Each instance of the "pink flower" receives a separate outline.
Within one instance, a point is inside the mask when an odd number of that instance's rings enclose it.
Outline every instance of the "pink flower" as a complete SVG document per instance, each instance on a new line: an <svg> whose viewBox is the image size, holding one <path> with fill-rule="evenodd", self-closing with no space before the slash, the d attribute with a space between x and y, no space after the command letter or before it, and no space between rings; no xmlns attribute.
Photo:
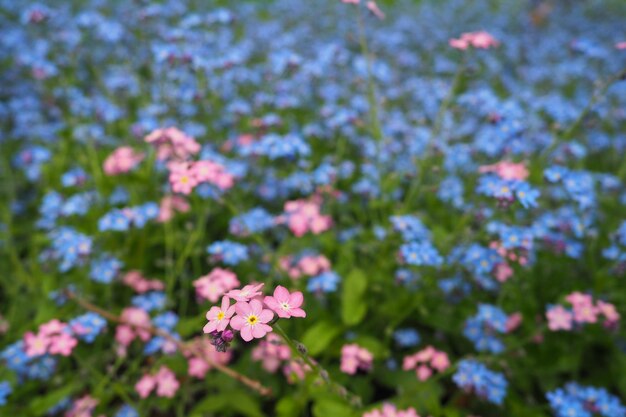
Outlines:
<svg viewBox="0 0 626 417"><path fill-rule="evenodd" d="M158 214L157 221L162 222L167 222L174 216L175 212L185 213L189 211L190 207L189 203L181 196L165 196L161 201Z"/></svg>
<svg viewBox="0 0 626 417"><path fill-rule="evenodd" d="M135 152L133 148L129 147L118 147L112 154L108 156L103 165L104 172L108 175L111 176L131 171L138 164L144 159L144 153Z"/></svg>
<svg viewBox="0 0 626 417"><path fill-rule="evenodd" d="M291 294L289 292L285 287L279 285L275 288L273 296L266 296L264 300L265 304L277 314L280 318L301 317L306 317L305 311L299 308L303 302L303 293L298 291Z"/></svg>
<svg viewBox="0 0 626 417"><path fill-rule="evenodd" d="M262 365L265 370L271 373L276 372L280 366L282 362L287 361L291 359L291 351L289 347L283 343L282 339L277 334L271 333L255 347L252 352L252 358L256 361L263 361Z"/></svg>
<svg viewBox="0 0 626 417"><path fill-rule="evenodd" d="M454 48L464 50L471 46L475 48L486 49L492 47L496 47L500 44L495 38L485 31L479 31L477 32L473 32L463 33L460 38L456 39L450 39L449 45Z"/></svg>
<svg viewBox="0 0 626 417"><path fill-rule="evenodd" d="M208 275L201 277L193 282L198 297L209 300L213 303L217 302L226 292L239 286L240 283L235 274L229 270L218 268L214 268Z"/></svg>
<svg viewBox="0 0 626 417"><path fill-rule="evenodd" d="M508 180L517 180L521 181L525 180L529 176L529 172L524 163L515 163L507 161L502 161L492 165L485 165L480 167L479 170L480 173L485 173L492 172L496 174L503 179Z"/></svg>
<svg viewBox="0 0 626 417"><path fill-rule="evenodd" d="M512 314L508 317L506 324L506 332L508 333L513 331L519 327L523 319L521 313L517 312Z"/></svg>
<svg viewBox="0 0 626 417"><path fill-rule="evenodd" d="M573 292L564 298L574 306L579 305L590 305L594 302L593 301L592 297L590 295L578 292Z"/></svg>
<svg viewBox="0 0 626 417"><path fill-rule="evenodd" d="M420 381L424 381L428 379L432 374L432 370L427 366L426 365L422 365L418 367L416 371L417 377Z"/></svg>
<svg viewBox="0 0 626 417"><path fill-rule="evenodd" d="M191 357L188 362L188 374L197 378L204 378L210 367L207 362L203 359L196 357Z"/></svg>
<svg viewBox="0 0 626 417"><path fill-rule="evenodd" d="M173 192L185 194L186 195L190 194L193 189L198 183L198 181L191 169L189 169L185 163L179 163L175 164L171 163L167 166L170 170L169 181Z"/></svg>
<svg viewBox="0 0 626 417"><path fill-rule="evenodd" d="M52 335L61 333L67 326L66 324L56 319L54 319L42 325L38 328L41 335L50 336Z"/></svg>
<svg viewBox="0 0 626 417"><path fill-rule="evenodd" d="M496 265L494 272L495 278L500 282L504 282L508 280L513 274L513 270L509 265L509 264L505 262L501 262Z"/></svg>
<svg viewBox="0 0 626 417"><path fill-rule="evenodd" d="M344 3L349 4L359 4L360 2L360 0L340 0Z"/></svg>
<svg viewBox="0 0 626 417"><path fill-rule="evenodd" d="M591 304L574 304L573 308L574 316L574 321L581 323L597 323L597 311L595 307Z"/></svg>
<svg viewBox="0 0 626 417"><path fill-rule="evenodd" d="M392 404L384 404L380 410L373 410L369 412L364 413L362 417L419 417L415 409L411 407L404 410L399 410Z"/></svg>
<svg viewBox="0 0 626 417"><path fill-rule="evenodd" d="M47 335L42 332L35 334L31 332L25 333L23 338L25 347L25 352L28 357L32 357L44 355L47 351L49 345L51 341Z"/></svg>
<svg viewBox="0 0 626 417"><path fill-rule="evenodd" d="M271 310L265 309L260 301L254 299L249 302L238 302L235 306L237 315L231 319L230 323L233 329L240 331L241 336L244 341L248 342L255 338L263 338L267 333L273 330L267 323L273 319L273 314Z"/></svg>
<svg viewBox="0 0 626 417"><path fill-rule="evenodd" d="M231 318L235 312L235 306L230 304L230 300L226 295L222 299L221 307L214 306L207 312L206 317L209 322L205 325L203 329L204 333L210 333L214 331L221 331L225 330Z"/></svg>
<svg viewBox="0 0 626 417"><path fill-rule="evenodd" d="M195 140L176 128L172 127L163 129L157 129L145 137L144 141L157 147L157 158L162 161L169 159L186 160L192 155L197 154L200 150L200 146Z"/></svg>
<svg viewBox="0 0 626 417"><path fill-rule="evenodd" d="M572 330L572 325L573 315L562 306L558 305L548 310L546 314L548 321L548 325L549 329L553 331L562 330Z"/></svg>
<svg viewBox="0 0 626 417"><path fill-rule="evenodd" d="M385 18L385 15L378 6L375 1L367 1L366 6L377 18L381 19L381 20Z"/></svg>
<svg viewBox="0 0 626 417"><path fill-rule="evenodd" d="M176 378L174 373L168 368L164 366L162 366L157 373L154 378L156 382L157 386L156 392L158 396L162 397L173 398L180 386L180 384Z"/></svg>
<svg viewBox="0 0 626 417"><path fill-rule="evenodd" d="M64 356L69 356L72 352L74 348L78 343L77 339L66 333L62 333L53 337L49 349L49 354L58 354Z"/></svg>
<svg viewBox="0 0 626 417"><path fill-rule="evenodd" d="M262 283L260 284L250 284L245 286L240 290L238 289L229 291L226 295L234 299L239 302L245 302L249 300L262 294L259 290L265 285Z"/></svg>
<svg viewBox="0 0 626 417"><path fill-rule="evenodd" d="M120 325L116 327L116 331L115 340L121 345L127 347L135 338L135 334L131 327L127 325Z"/></svg>
<svg viewBox="0 0 626 417"><path fill-rule="evenodd" d="M146 373L136 384L135 389L141 398L147 398L152 391L156 385L156 381L154 377Z"/></svg>
<svg viewBox="0 0 626 417"><path fill-rule="evenodd" d="M450 366L450 362L448 356L445 352L435 352L431 360L431 366L435 369L440 372L442 372Z"/></svg>
<svg viewBox="0 0 626 417"><path fill-rule="evenodd" d="M626 50L626 41L622 41L615 44L615 48L619 50Z"/></svg>
<svg viewBox="0 0 626 417"><path fill-rule="evenodd" d="M340 370L345 373L352 375L356 374L357 370L369 371L371 368L373 360L373 355L366 349L356 344L347 344L342 347L341 354Z"/></svg>
<svg viewBox="0 0 626 417"><path fill-rule="evenodd" d="M620 318L620 316L613 304L602 302L604 301L598 300L596 306L596 308L599 313L604 315L606 319L605 325L610 325L614 324L618 322Z"/></svg>
<svg viewBox="0 0 626 417"><path fill-rule="evenodd" d="M134 307L128 307L123 310L120 318L121 318L123 323L130 326L135 336L139 337L141 340L146 341L151 338L151 334L147 329L151 324L150 317L146 311L140 308Z"/></svg>

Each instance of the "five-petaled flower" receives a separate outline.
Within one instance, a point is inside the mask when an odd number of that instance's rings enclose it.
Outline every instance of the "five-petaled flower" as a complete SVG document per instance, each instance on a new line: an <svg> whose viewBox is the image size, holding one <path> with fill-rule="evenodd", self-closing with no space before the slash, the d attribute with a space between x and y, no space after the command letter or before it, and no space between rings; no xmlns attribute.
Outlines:
<svg viewBox="0 0 626 417"><path fill-rule="evenodd" d="M274 315L272 311L268 309L264 309L262 303L258 300L254 299L249 302L240 302L236 303L235 307L237 315L231 319L230 323L234 330L239 330L243 340L247 342L255 338L263 338L267 333L272 331L272 327L266 324L272 320Z"/></svg>
<svg viewBox="0 0 626 417"><path fill-rule="evenodd" d="M303 302L303 293L298 291L290 294L286 288L282 286L277 286L274 292L273 296L266 296L264 300L265 304L277 314L280 318L299 317L306 317L306 314L304 310L300 308Z"/></svg>
<svg viewBox="0 0 626 417"><path fill-rule="evenodd" d="M206 317L209 322L203 328L204 333L209 333L216 331L220 332L225 330L230 321L231 318L235 312L235 305L230 305L230 297L224 296L221 303L221 307L214 306L207 312Z"/></svg>

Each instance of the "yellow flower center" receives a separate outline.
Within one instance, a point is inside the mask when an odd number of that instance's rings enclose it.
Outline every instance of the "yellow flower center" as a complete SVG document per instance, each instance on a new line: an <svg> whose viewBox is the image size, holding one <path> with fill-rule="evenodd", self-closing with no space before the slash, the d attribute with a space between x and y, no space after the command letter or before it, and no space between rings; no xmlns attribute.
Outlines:
<svg viewBox="0 0 626 417"><path fill-rule="evenodd" d="M187 176L183 176L180 178L180 182L184 184L188 183L189 179Z"/></svg>
<svg viewBox="0 0 626 417"><path fill-rule="evenodd" d="M217 320L220 321L224 319L225 315L226 314L222 311L220 311L217 316Z"/></svg>
<svg viewBox="0 0 626 417"><path fill-rule="evenodd" d="M286 302L285 302L281 304L282 309L286 311L290 309L290 305Z"/></svg>
<svg viewBox="0 0 626 417"><path fill-rule="evenodd" d="M501 188L501 192L503 193L507 193L509 192L509 188L505 186Z"/></svg>
<svg viewBox="0 0 626 417"><path fill-rule="evenodd" d="M251 325L255 325L258 321L258 317L255 315L249 315L246 320L247 320L247 323Z"/></svg>

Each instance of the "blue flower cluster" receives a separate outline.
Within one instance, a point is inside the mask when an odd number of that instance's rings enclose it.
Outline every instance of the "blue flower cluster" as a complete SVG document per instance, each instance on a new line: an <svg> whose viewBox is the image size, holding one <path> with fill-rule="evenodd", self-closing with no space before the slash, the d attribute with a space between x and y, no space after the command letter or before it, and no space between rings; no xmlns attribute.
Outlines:
<svg viewBox="0 0 626 417"><path fill-rule="evenodd" d="M479 362L472 360L463 360L458 363L457 370L453 376L453 381L461 388L467 391L472 391L477 395L495 404L500 405L502 404L506 395L508 384L503 374L491 371L486 366Z"/></svg>
<svg viewBox="0 0 626 417"><path fill-rule="evenodd" d="M207 252L218 260L224 263L224 264L233 266L247 260L249 256L248 249L245 245L235 242L226 240L215 242L207 247Z"/></svg>
<svg viewBox="0 0 626 417"><path fill-rule="evenodd" d="M621 403L619 398L609 393L603 388L599 388L588 386L582 386L573 382L568 384L563 388L559 388L547 393L546 396L557 417L591 417L595 416L612 417L626 417L626 407Z"/></svg>
<svg viewBox="0 0 626 417"><path fill-rule="evenodd" d="M466 320L463 333L466 337L474 343L475 348L479 351L487 351L498 354L504 350L504 343L495 335L506 333L507 329L506 327L508 316L499 308L492 305L480 304L476 315L471 317Z"/></svg>
<svg viewBox="0 0 626 417"><path fill-rule="evenodd" d="M149 220L155 219L159 213L159 205L153 202L149 202L138 206L125 208L126 209L113 209L100 218L98 222L98 229L101 231L128 231L132 225L138 228L143 228Z"/></svg>
<svg viewBox="0 0 626 417"><path fill-rule="evenodd" d="M105 319L97 313L89 312L72 319L68 323L74 334L77 338L87 343L93 343L95 339L106 327L107 323Z"/></svg>
<svg viewBox="0 0 626 417"><path fill-rule="evenodd" d="M395 231L399 231L405 243L400 246L400 254L403 260L409 265L422 266L440 266L444 260L432 243L429 231L418 218L410 215L392 216L390 219Z"/></svg>

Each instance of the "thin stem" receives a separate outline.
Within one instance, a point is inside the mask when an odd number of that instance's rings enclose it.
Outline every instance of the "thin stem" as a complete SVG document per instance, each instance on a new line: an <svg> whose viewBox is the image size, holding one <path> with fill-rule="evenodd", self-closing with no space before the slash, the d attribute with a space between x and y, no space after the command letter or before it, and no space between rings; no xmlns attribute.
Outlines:
<svg viewBox="0 0 626 417"><path fill-rule="evenodd" d="M303 345L292 340L282 328L277 324L273 324L274 330L279 334L292 350L335 392L348 400L352 404L361 407L362 401L358 395L352 393L342 385L332 381L328 372L312 359L308 355Z"/></svg>
<svg viewBox="0 0 626 417"><path fill-rule="evenodd" d="M208 358L200 348L192 343L185 343L173 337L169 333L151 325L146 326L133 324L126 321L120 317L93 304L79 297L73 292L66 290L65 295L87 310L97 313L109 321L129 325L136 328L148 331L150 334L162 337L168 341L176 345L180 352L190 352L199 357L203 358L208 365L251 388L263 396L271 396L272 392L270 388L263 386L260 382L250 378L230 368Z"/></svg>

